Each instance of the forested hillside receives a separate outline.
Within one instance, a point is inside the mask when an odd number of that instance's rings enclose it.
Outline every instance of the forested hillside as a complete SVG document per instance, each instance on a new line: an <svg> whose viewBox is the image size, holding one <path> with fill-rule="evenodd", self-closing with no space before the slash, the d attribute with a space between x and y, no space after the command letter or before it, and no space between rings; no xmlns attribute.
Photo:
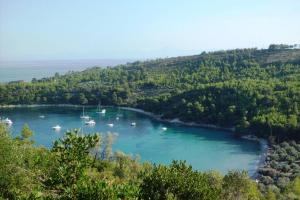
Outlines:
<svg viewBox="0 0 300 200"><path fill-rule="evenodd" d="M191 121L199 123L207 123L227 127L235 127L238 133L252 133L262 136L275 136L279 139L291 138L299 140L300 136L300 49L294 49L289 46L271 45L269 49L241 49L203 53L199 55L161 59L130 63L114 67L100 68L94 67L81 72L71 72L65 75L57 74L53 77L39 80L34 79L31 83L12 83L0 85L0 105L15 104L86 104L95 105L100 102L105 105L130 106L140 108L160 115L164 118L178 118L184 121Z"/></svg>

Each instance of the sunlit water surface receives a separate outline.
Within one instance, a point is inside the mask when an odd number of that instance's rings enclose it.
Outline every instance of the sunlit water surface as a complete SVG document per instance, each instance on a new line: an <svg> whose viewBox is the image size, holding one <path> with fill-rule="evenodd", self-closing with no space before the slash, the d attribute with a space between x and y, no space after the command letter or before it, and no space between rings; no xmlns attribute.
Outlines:
<svg viewBox="0 0 300 200"><path fill-rule="evenodd" d="M185 160L192 165L194 169L203 170L218 170L222 172L226 172L232 169L243 169L248 170L250 175L256 170L261 152L260 146L258 142L235 138L231 133L223 131L201 128L161 122L143 114L132 111L124 110L116 108L106 108L107 111L105 115L96 113L97 108L86 108L86 113L96 121L96 126L86 126L80 116L82 112L82 108L78 107L29 107L25 108L4 108L0 109L0 116L8 117L14 122L11 128L12 136L18 136L25 122L27 123L34 132L33 138L37 145L42 145L50 149L54 141L62 137L65 131L75 128L80 128L86 134L97 132L105 133L109 132L118 133L117 139L113 146L113 150L120 150L128 154L136 155L137 154L141 157L141 161L149 161L155 163L169 164L173 160ZM51 128L58 124L63 128L59 131L55 131ZM133 122L136 122L136 127L129 125ZM113 127L108 126L107 123L114 123ZM42 114L46 118L39 118ZM164 126L168 130L162 130Z"/></svg>

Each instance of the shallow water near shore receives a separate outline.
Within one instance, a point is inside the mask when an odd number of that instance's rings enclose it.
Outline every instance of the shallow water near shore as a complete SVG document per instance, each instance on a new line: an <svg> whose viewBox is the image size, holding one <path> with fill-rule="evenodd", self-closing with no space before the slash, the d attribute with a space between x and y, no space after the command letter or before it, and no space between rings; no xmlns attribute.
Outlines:
<svg viewBox="0 0 300 200"><path fill-rule="evenodd" d="M225 173L229 170L236 169L241 169L248 170L250 175L254 174L258 165L262 151L260 144L258 142L235 138L232 133L224 131L188 126L158 121L144 114L132 111L115 108L106 108L106 114L96 114L96 107L86 107L85 112L96 122L96 126L87 126L80 117L82 111L82 107L59 107L51 106L49 107L28 107L6 108L0 108L0 116L9 118L14 122L11 128L12 136L18 136L25 122L27 123L34 132L33 140L37 146L43 145L48 148L52 147L54 141L62 137L66 131L75 128L80 128L83 133L86 134L97 132L105 133L110 132L117 133L118 136L113 146L113 150L120 150L128 154L134 155L139 154L142 161L149 161L155 163L169 164L173 159L178 160L185 160L192 165L194 169L203 170L218 170ZM59 131L55 131L51 128L58 124L63 128ZM131 126L131 122L136 122L136 126ZM109 123L114 123L113 127L108 126ZM46 117L40 119L41 114ZM168 130L163 130L164 126Z"/></svg>

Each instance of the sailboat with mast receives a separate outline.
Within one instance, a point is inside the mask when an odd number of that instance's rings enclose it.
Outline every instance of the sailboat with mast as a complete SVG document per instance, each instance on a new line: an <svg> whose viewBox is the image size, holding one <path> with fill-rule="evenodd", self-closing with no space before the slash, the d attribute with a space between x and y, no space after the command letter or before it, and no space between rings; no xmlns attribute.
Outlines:
<svg viewBox="0 0 300 200"><path fill-rule="evenodd" d="M101 105L100 101L97 108L97 112L95 113L101 114L105 114L106 113L106 109L101 109Z"/></svg>
<svg viewBox="0 0 300 200"><path fill-rule="evenodd" d="M84 105L83 108L82 115L79 117L82 119L88 119L91 118L87 115L85 115L84 110Z"/></svg>

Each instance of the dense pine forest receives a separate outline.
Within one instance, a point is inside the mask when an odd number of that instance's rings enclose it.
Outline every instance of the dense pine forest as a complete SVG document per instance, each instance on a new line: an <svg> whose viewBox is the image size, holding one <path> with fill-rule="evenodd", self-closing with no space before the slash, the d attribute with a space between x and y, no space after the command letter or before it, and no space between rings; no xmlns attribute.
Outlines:
<svg viewBox="0 0 300 200"><path fill-rule="evenodd" d="M114 67L93 67L81 72L70 72L65 75L56 74L55 76L38 80L34 79L30 83L20 82L14 82L0 85L0 105L31 104L69 104L96 105L101 101L101 105L128 106L139 108L155 113L165 119L177 118L183 121L217 125L224 127L233 127L238 134L255 134L261 137L271 137L276 140L294 139L300 141L300 127L299 123L300 113L300 50L288 45L270 45L269 49L241 49L211 52L203 52L199 55L169 58L130 63Z"/></svg>
<svg viewBox="0 0 300 200"><path fill-rule="evenodd" d="M241 49L203 53L199 55L152 60L105 68L93 67L81 72L70 72L64 75L57 74L53 77L27 82L20 81L0 84L0 106L27 104L67 104L121 106L130 106L152 112L164 119L172 119L177 118L183 121L204 124L211 124L235 129L236 134L255 134L269 139L269 149L265 165L258 170L257 180L251 180L245 171L231 171L223 175L214 171L203 172L197 171L183 161L174 161L170 166L140 163L138 158L131 157L121 152L113 152L112 145L115 139L112 133L83 135L78 129L69 131L49 149L36 146L30 137L34 134L26 123L19 137L13 138L7 126L0 123L0 199L128 199L183 200L188 199L235 200L296 200L300 199L300 123L300 49L284 45L270 45L269 49Z"/></svg>

